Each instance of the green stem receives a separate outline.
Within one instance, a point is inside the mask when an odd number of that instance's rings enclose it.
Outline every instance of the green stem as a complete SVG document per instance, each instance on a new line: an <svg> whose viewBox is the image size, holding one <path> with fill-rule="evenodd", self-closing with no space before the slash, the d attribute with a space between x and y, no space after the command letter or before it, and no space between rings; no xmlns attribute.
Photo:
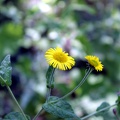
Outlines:
<svg viewBox="0 0 120 120"><path fill-rule="evenodd" d="M116 118L116 120L120 120L116 109L113 109L113 112Z"/></svg>
<svg viewBox="0 0 120 120"><path fill-rule="evenodd" d="M55 68L54 68L51 66L49 66L46 76L47 82L47 95L46 102L47 102L49 97L51 96L51 92L54 82L54 76ZM33 119L34 120L36 120L43 110L43 108L41 108L41 109L36 115Z"/></svg>
<svg viewBox="0 0 120 120"><path fill-rule="evenodd" d="M23 116L25 120L27 120L27 118L25 114L17 101L12 92L9 86L6 86L12 98L18 107Z"/></svg>
<svg viewBox="0 0 120 120"><path fill-rule="evenodd" d="M75 93L73 92L77 90L75 89L77 89L81 86L82 86L85 81L90 73L93 71L91 70L93 69L89 68L85 75L78 85L71 91L59 99L59 100L62 99L66 98L67 97L73 93Z"/></svg>
<svg viewBox="0 0 120 120"><path fill-rule="evenodd" d="M51 90L53 89L49 88L47 90L47 95L46 102L51 95Z"/></svg>
<svg viewBox="0 0 120 120"><path fill-rule="evenodd" d="M42 113L43 109L42 107L41 109L36 115L33 119L34 120L36 120L41 113Z"/></svg>
<svg viewBox="0 0 120 120"><path fill-rule="evenodd" d="M116 120L120 120L118 115L116 115Z"/></svg>
<svg viewBox="0 0 120 120"><path fill-rule="evenodd" d="M60 100L64 99L70 95L78 88L83 85L83 84L87 78L90 73L91 73L93 69L91 68L89 68L85 75L78 85L71 91L62 97L55 101L50 102L50 103L54 103L59 101Z"/></svg>
<svg viewBox="0 0 120 120"><path fill-rule="evenodd" d="M88 118L93 116L101 112L111 108L112 107L116 106L118 103L116 103L112 105L99 110L100 111L96 111L80 119L83 120L88 119Z"/></svg>

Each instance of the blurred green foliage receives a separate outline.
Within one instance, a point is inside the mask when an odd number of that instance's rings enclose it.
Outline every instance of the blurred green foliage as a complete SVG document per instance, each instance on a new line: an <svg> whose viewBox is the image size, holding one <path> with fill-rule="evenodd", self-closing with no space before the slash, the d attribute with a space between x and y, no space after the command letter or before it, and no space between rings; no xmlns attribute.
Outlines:
<svg viewBox="0 0 120 120"><path fill-rule="evenodd" d="M73 0L40 0L42 1L36 0L2 0L0 3L0 53L0 59L1 61L6 54L11 54L12 63L13 69L13 76L16 75L19 80L15 85L16 78L13 77L13 84L13 88L18 85L22 86L22 91L17 91L19 95L18 99L25 110L25 112L31 114L31 118L38 112L41 105L44 101L46 96L46 83L45 74L47 70L48 66L44 58L44 54L47 49L51 47L61 46L75 58L77 62L75 67L70 71L66 72L62 72L58 71L55 75L55 83L56 81L55 90L52 91L54 95L62 96L68 91L69 91L77 85L83 76L85 72L86 67L81 60L84 61L84 56L88 54L97 55L100 59L104 65L104 70L100 73L93 72L93 73L85 84L80 88L67 100L78 100L84 98L84 96L88 96L93 102L99 100L107 100L111 96L118 96L115 94L119 91L120 71L120 29L119 25L120 21L120 4L119 0ZM94 109L88 110L86 109L80 104L78 115L80 116L82 110L82 115L88 114L90 112ZM6 112L7 111L0 109L1 113L4 113L0 116L5 116ZM43 115L43 119L48 119L49 115L47 114ZM49 120L57 119L52 116ZM117 98L113 98L112 102ZM112 116L109 113L108 116ZM4 97L1 98L4 100ZM76 113L76 107L75 110Z"/></svg>

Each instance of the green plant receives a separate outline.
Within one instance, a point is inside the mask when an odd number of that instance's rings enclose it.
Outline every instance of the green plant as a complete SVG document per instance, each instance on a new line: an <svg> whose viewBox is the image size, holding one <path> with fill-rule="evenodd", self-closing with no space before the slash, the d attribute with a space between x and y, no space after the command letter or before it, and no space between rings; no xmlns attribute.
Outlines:
<svg viewBox="0 0 120 120"><path fill-rule="evenodd" d="M86 72L83 78L75 88L71 91L62 97L60 98L56 96L52 96L51 93L51 91L54 87L54 73L56 69L64 70L71 69L73 65L74 67L75 62L74 59L65 52L62 50L63 49L58 47L54 49L50 48L46 53L45 56L49 64L50 65L46 74L47 84L47 86L46 84L48 90L46 100L44 104L42 106L41 110L37 113L33 119L33 120L37 120L38 116L40 116L42 112L47 112L53 115L66 120L84 120L92 116L101 114L105 114L111 107L118 106L120 101L120 97L118 94L118 99L115 103L114 105L110 105L109 103L105 102L100 105L95 112L90 114L86 116L81 118L76 115L73 110L70 104L66 101L64 99L73 93L77 88L81 87L89 75L94 69L98 71L102 71L103 70L103 66L101 62L98 57L94 56L87 56L85 57L88 62L88 67ZM11 76L12 68L10 64L11 63L10 59L10 55L7 55L1 63L0 70L0 82L1 86L6 87L8 90L13 100L18 107L19 108L19 112L12 112L6 115L3 119L4 120L31 120L31 118L23 112L23 111L13 94L10 88L10 87L12 83ZM117 120L119 119L115 110L113 110L114 115L115 115Z"/></svg>

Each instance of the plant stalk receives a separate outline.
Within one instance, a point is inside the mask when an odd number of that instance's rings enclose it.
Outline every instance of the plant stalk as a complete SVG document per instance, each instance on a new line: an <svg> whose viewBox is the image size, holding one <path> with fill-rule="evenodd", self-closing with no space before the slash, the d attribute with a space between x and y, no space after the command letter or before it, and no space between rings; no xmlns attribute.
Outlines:
<svg viewBox="0 0 120 120"><path fill-rule="evenodd" d="M93 116L101 112L111 108L112 107L116 106L118 103L116 103L112 105L104 108L98 111L96 111L82 118L81 119L81 120L85 120L88 119L88 118Z"/></svg>
<svg viewBox="0 0 120 120"><path fill-rule="evenodd" d="M27 120L27 118L25 114L17 101L12 92L9 86L6 86L14 102L15 102L23 116L25 120Z"/></svg>
<svg viewBox="0 0 120 120"><path fill-rule="evenodd" d="M88 76L93 70L92 68L89 68L85 75L78 85L71 91L62 97L55 101L50 102L50 103L54 103L59 101L60 100L64 99L70 95L77 89L81 86L82 86L85 81L86 80Z"/></svg>
<svg viewBox="0 0 120 120"><path fill-rule="evenodd" d="M36 115L33 119L33 120L37 120L37 119L43 111L43 108L41 108L41 109Z"/></svg>

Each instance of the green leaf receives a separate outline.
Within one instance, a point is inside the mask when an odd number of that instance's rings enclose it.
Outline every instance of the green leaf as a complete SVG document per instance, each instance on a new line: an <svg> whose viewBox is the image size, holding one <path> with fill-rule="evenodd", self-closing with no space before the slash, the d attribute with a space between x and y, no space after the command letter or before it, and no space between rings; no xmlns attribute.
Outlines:
<svg viewBox="0 0 120 120"><path fill-rule="evenodd" d="M8 114L7 114L4 118L3 120L25 120L22 114L23 113L17 112L12 112ZM30 117L27 115L26 114L27 119L30 120Z"/></svg>
<svg viewBox="0 0 120 120"><path fill-rule="evenodd" d="M120 93L118 93L118 97L116 101L119 105L120 103Z"/></svg>
<svg viewBox="0 0 120 120"><path fill-rule="evenodd" d="M91 14L95 14L95 9L92 8L87 5L80 4L82 5L78 4L72 4L72 9L75 10L82 11L86 11L90 13Z"/></svg>
<svg viewBox="0 0 120 120"><path fill-rule="evenodd" d="M5 86L6 83L5 82L4 79L0 76L0 84L1 84L1 86ZM1 71L0 71L1 72ZM0 74L1 74L1 73Z"/></svg>
<svg viewBox="0 0 120 120"><path fill-rule="evenodd" d="M51 66L50 65L46 74L47 84L48 89L49 88L53 88L54 86L54 75L53 77L55 69L56 68L54 68Z"/></svg>
<svg viewBox="0 0 120 120"><path fill-rule="evenodd" d="M50 113L61 118L67 118L67 120L72 120L72 119L76 120L80 120L80 118L76 116L76 115L73 110L70 104L63 100L59 100L59 101L56 100L60 99L59 98L54 96L50 96L48 99L48 101L44 104L43 105L43 109L49 113ZM53 101L57 101L56 103Z"/></svg>
<svg viewBox="0 0 120 120"><path fill-rule="evenodd" d="M117 110L120 115L120 93L119 91L117 95L118 95L117 101L116 99L116 103L118 103L117 106Z"/></svg>
<svg viewBox="0 0 120 120"><path fill-rule="evenodd" d="M0 70L0 84L3 86L8 85L6 86L10 86L12 83L11 79L11 75L12 67L10 65L11 61L10 63L10 55L7 55L1 63Z"/></svg>
<svg viewBox="0 0 120 120"><path fill-rule="evenodd" d="M106 102L103 102L96 110L98 113L95 115L97 116L101 115L99 116L106 114L109 110L110 104ZM106 109L105 110L105 108L106 108ZM104 110L103 111L103 109L104 109Z"/></svg>

